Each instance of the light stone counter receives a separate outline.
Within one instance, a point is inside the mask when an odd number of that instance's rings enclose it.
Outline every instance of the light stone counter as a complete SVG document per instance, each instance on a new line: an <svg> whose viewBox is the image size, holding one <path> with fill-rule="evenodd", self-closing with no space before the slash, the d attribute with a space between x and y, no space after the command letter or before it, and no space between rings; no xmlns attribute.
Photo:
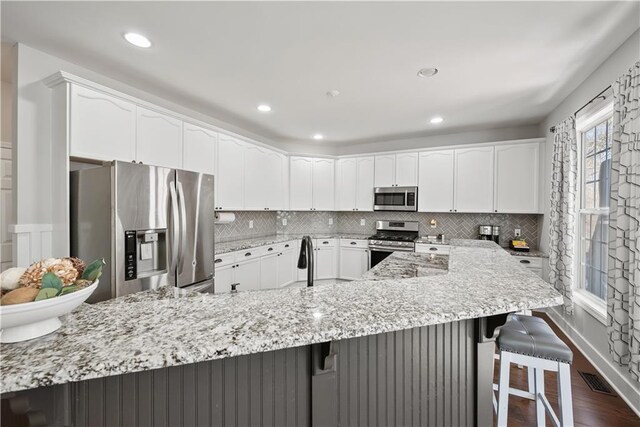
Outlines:
<svg viewBox="0 0 640 427"><path fill-rule="evenodd" d="M240 292L236 294L194 294L184 297L176 297L171 289L149 291L93 305L85 304L68 316L59 330L47 336L26 342L1 345L0 392L7 392L243 355L388 332L561 304L562 296L548 284L524 268L506 252L497 246L487 248L465 247L465 241L452 241L447 273L405 278L398 271L398 257L394 256L387 264L387 280L366 280L311 288ZM378 279L385 274L384 262L370 274Z"/></svg>

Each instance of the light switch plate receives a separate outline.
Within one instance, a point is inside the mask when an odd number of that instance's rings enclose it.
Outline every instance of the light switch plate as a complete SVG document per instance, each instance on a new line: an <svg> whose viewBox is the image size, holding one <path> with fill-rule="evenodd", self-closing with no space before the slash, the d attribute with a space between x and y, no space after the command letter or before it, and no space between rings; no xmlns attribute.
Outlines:
<svg viewBox="0 0 640 427"><path fill-rule="evenodd" d="M285 218L282 219L282 224L283 226L287 226L287 219Z"/></svg>
<svg viewBox="0 0 640 427"><path fill-rule="evenodd" d="M333 225L333 218L329 218L328 223L329 225Z"/></svg>
<svg viewBox="0 0 640 427"><path fill-rule="evenodd" d="M360 221L360 225L363 226L365 226L365 219L361 219Z"/></svg>
<svg viewBox="0 0 640 427"><path fill-rule="evenodd" d="M520 228L516 228L514 231L514 236L516 237L520 237L521 235L521 230Z"/></svg>
<svg viewBox="0 0 640 427"><path fill-rule="evenodd" d="M253 220L250 220L249 223L249 228L252 229L253 229L254 225Z"/></svg>

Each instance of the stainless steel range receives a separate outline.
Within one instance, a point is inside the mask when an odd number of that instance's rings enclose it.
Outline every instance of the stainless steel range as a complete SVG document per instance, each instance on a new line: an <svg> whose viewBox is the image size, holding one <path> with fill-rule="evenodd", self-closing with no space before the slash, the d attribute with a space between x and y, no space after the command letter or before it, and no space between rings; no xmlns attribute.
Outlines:
<svg viewBox="0 0 640 427"><path fill-rule="evenodd" d="M371 259L370 266L373 267L389 256L395 251L413 252L415 249L415 241L419 236L419 223L416 221L376 221L376 234L369 237L368 244L369 246Z"/></svg>

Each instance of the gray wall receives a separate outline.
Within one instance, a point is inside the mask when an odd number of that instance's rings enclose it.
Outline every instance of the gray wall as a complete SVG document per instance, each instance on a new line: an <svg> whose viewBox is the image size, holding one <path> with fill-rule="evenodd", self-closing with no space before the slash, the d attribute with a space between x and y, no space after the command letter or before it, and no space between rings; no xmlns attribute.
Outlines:
<svg viewBox="0 0 640 427"><path fill-rule="evenodd" d="M533 214L520 215L514 214L419 213L387 212L296 212L292 211L266 212L236 212L236 219L234 223L216 225L216 241L220 242L264 236L277 233L299 234L308 233L333 233L374 234L376 220L407 220L420 222L420 235L443 233L446 238L477 238L477 225L498 225L502 227L501 236L501 244L506 246L513 235L515 228L520 228L523 236L535 250L540 233L542 216ZM436 228L431 228L428 223L433 217L437 223ZM249 228L249 221L253 221L254 229ZM361 218L365 220L365 226L360 225ZM287 219L287 226L282 225L283 219Z"/></svg>
<svg viewBox="0 0 640 427"><path fill-rule="evenodd" d="M549 128L572 115L586 103L612 83L636 62L640 59L640 29L632 35L559 105L544 121L540 127L540 132L547 135L546 151L546 169L544 186L545 196L545 207L544 212L549 212L549 206L551 183L551 169L553 150L553 135L549 132ZM589 346L588 352L593 352L598 356L592 358L594 365L604 373L608 372L607 379L621 390L635 389L635 396L627 396L635 400L636 411L640 411L640 384L636 382L630 386L626 381L630 378L628 372L615 367L610 360L607 336L606 326L586 311L578 307L572 316L556 310L555 315L565 323L565 327L570 329L566 335L578 337L585 345ZM541 250L548 251L548 214L545 214L542 222L541 243Z"/></svg>

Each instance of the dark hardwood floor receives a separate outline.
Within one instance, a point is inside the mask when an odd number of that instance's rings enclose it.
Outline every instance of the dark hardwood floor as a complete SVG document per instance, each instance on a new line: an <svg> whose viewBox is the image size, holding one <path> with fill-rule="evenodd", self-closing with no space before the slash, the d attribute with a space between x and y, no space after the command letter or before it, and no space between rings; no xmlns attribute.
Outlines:
<svg viewBox="0 0 640 427"><path fill-rule="evenodd" d="M574 422L576 427L623 427L640 426L640 419L617 394L612 396L592 391L578 372L579 371L600 375L590 362L584 357L572 343L556 326L547 316L540 313L540 317L544 318L554 331L572 350L574 354L574 362L571 367L571 375L573 399ZM536 419L535 402L530 400L511 395L509 399L508 420L510 426L537 426ZM545 393L554 410L558 413L556 372L545 372ZM527 389L527 369L523 367L522 370L512 363L510 371L511 387ZM494 383L498 382L499 361L497 361L494 373ZM548 415L546 426L553 425Z"/></svg>

